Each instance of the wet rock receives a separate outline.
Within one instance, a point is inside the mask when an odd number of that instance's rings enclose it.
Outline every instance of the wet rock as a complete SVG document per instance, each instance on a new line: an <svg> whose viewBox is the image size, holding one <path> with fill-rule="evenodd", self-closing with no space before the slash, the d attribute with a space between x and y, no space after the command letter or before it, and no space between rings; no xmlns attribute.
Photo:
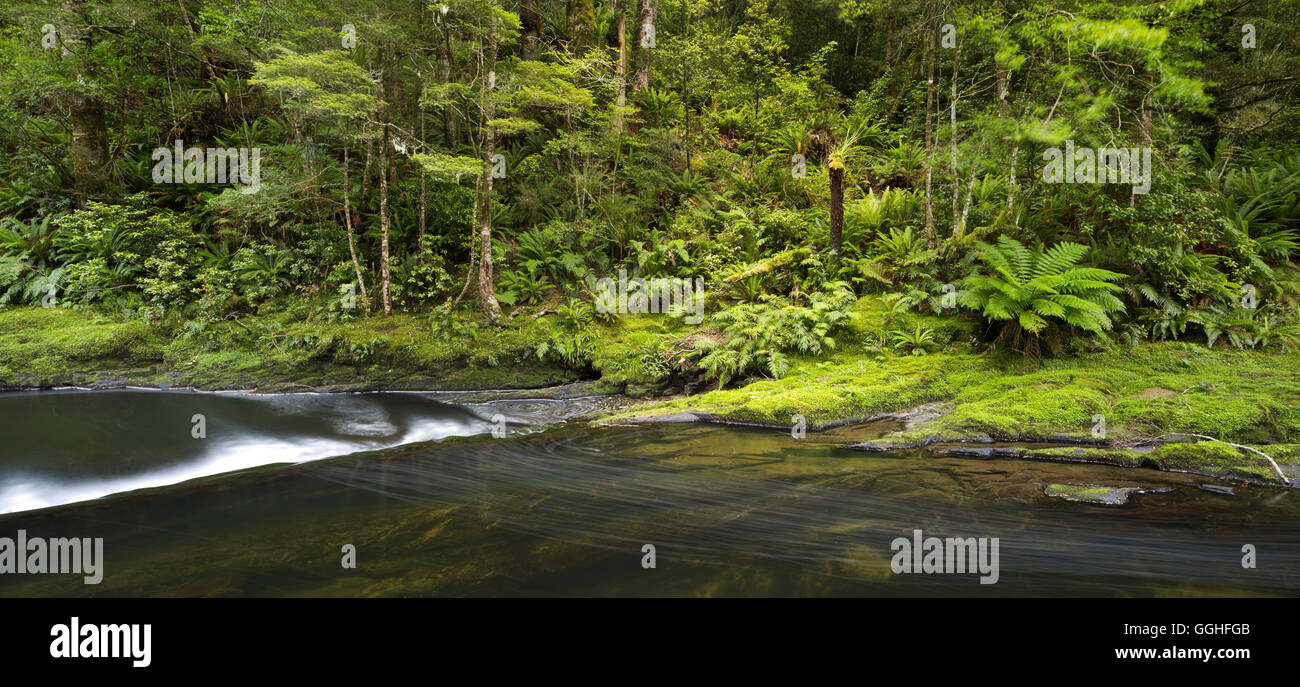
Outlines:
<svg viewBox="0 0 1300 687"><path fill-rule="evenodd" d="M1207 484L1198 484L1198 489L1212 493L1227 495L1235 495L1234 488L1217 485Z"/></svg>
<svg viewBox="0 0 1300 687"><path fill-rule="evenodd" d="M926 446L935 441L938 437L927 437L920 441L896 441L884 439L874 440L848 445L844 448L875 453L909 450Z"/></svg>
<svg viewBox="0 0 1300 687"><path fill-rule="evenodd" d="M901 413L893 414L895 418L904 421L904 428L908 430L941 417L949 412L941 403L930 403L915 407Z"/></svg>
<svg viewBox="0 0 1300 687"><path fill-rule="evenodd" d="M956 447L952 448L937 449L936 452L945 455L983 459L991 459L995 457L996 449L992 448L974 447Z"/></svg>
<svg viewBox="0 0 1300 687"><path fill-rule="evenodd" d="M1049 442L1056 443L1079 444L1100 444L1104 441L1087 436L1082 436L1066 434L1054 434L1046 437L1042 440ZM1033 438L1025 438L1031 440Z"/></svg>
<svg viewBox="0 0 1300 687"><path fill-rule="evenodd" d="M707 419L704 414L686 411L669 415L649 416L641 416L628 418L622 421L633 424L671 424L694 423Z"/></svg>
<svg viewBox="0 0 1300 687"><path fill-rule="evenodd" d="M1128 488L1110 487L1098 485L1077 485L1051 484L1044 487L1044 493L1049 496L1060 498L1068 501L1104 505L1125 505L1132 493L1140 493L1144 490L1137 488Z"/></svg>

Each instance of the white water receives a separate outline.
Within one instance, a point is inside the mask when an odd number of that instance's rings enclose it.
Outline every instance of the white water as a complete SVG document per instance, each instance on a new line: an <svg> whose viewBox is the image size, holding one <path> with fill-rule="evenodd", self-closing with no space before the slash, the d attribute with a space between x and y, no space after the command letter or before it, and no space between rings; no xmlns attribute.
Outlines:
<svg viewBox="0 0 1300 687"><path fill-rule="evenodd" d="M129 461L123 466L125 474L72 476L41 468L40 447L20 461L0 449L0 513L12 513L86 501L133 490L172 485L194 479L271 464L294 464L357 452L489 431L492 425L460 409L424 401L416 403L381 394L292 394L274 395L173 393L170 402L186 404L182 419L189 417L189 406L198 407L207 415L208 438L196 440L188 435L189 424L177 428L169 418L168 429L181 438L169 439L178 450L193 452L198 445L198 455L180 462L131 471ZM60 406L26 423L19 416L6 432L24 432L24 426L55 435L41 438L36 444L53 452L83 453L97 452L100 456L87 456L90 461L113 461L112 446L91 446L82 438L57 437L58 428L66 423L91 420L83 417L88 410L109 416L112 422L148 422L152 404L162 393L154 391L109 392L77 392L76 407L49 394L27 394L26 398ZM277 419L295 422L315 422L323 431L305 434L301 425L293 427L286 437L274 433ZM146 453L167 455L167 439L143 449ZM6 409L16 408L23 398L6 398ZM136 445L121 446L123 455L140 450ZM59 414L57 423L49 422L49 413ZM96 398L87 406L86 397Z"/></svg>

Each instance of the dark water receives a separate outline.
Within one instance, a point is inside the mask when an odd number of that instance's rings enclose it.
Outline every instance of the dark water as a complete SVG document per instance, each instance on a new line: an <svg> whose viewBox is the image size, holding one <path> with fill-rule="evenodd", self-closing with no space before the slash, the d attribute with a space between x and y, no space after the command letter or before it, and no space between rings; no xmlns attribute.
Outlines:
<svg viewBox="0 0 1300 687"><path fill-rule="evenodd" d="M1233 497L1199 491L1206 478L1108 467L962 459L923 453L874 455L837 448L850 435L874 432L861 428L797 440L779 432L701 426L599 427L577 424L516 429L504 439L483 435L290 465L270 465L95 501L0 516L0 536L104 537L104 581L91 587L74 575L0 575L0 595L817 595L1006 596L1293 595L1300 591L1300 492L1241 487ZM257 431L265 463L302 459L301 448L327 441L391 444L426 431L436 419L443 437L487 428L476 416L505 409L491 403L470 413L414 394L203 399L216 417L238 419ZM981 586L977 574L892 574L890 542L917 529L936 537L998 537L999 581ZM142 393L12 396L38 402L66 419L82 415L181 418L179 445L187 442L194 398ZM110 467L136 421L104 419L94 459L81 469L70 449L50 450L51 466L43 473L84 483L118 478ZM1060 483L1174 487L1171 493L1134 495L1128 505L1117 508L1068 503L1042 495L1043 484ZM41 466L42 444L23 437L28 454L6 447L0 475ZM564 418L572 411L566 404L515 402L514 411L540 422ZM151 448L139 458L149 470L210 458L172 458ZM356 546L356 569L342 568L341 546ZM1241 566L1244 544L1257 547L1258 568ZM656 568L642 567L646 543L656 549ZM29 430L9 419L4 436ZM373 410L353 418L351 403ZM60 446L76 447L79 439L69 434Z"/></svg>

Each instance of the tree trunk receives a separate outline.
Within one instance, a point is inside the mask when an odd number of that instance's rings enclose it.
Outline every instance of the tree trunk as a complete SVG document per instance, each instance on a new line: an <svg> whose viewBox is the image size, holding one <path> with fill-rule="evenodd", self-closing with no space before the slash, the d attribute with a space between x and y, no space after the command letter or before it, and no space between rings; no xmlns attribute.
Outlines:
<svg viewBox="0 0 1300 687"><path fill-rule="evenodd" d="M684 68L681 83L681 96L684 114L684 135L685 165L688 176L692 173L692 161L691 124L691 109L689 103L690 94L688 77ZM689 14L685 0L683 0L682 25L682 33L683 39L689 39ZM648 7L650 0L642 0ZM651 7L650 11L653 16L653 8ZM648 66L646 79L648 79Z"/></svg>
<svg viewBox="0 0 1300 687"><path fill-rule="evenodd" d="M829 248L832 255L833 264L838 265L841 250L842 240L843 208L843 165L836 160L830 164L829 171L830 199Z"/></svg>
<svg viewBox="0 0 1300 687"><path fill-rule="evenodd" d="M958 155L957 150L958 144L956 110L958 101L957 81L960 47L956 47L953 59L953 64L950 88L950 128L953 186L952 213L952 228L953 236L957 236L959 232L958 213L958 197L960 186L960 178L958 172Z"/></svg>
<svg viewBox="0 0 1300 687"><path fill-rule="evenodd" d="M495 154L495 130L490 124L485 126L484 142L485 162L485 170L480 211L479 246L480 254L478 284L480 306L490 322L495 325L501 321L501 313L494 289L494 271L491 244L492 220L493 158ZM495 116L495 109L488 92L495 86L494 70L497 56L495 44L486 49L486 66L489 76L484 82L483 99L484 121L490 123Z"/></svg>
<svg viewBox="0 0 1300 687"><path fill-rule="evenodd" d="M388 187L388 176L386 170L389 152L387 125L385 125L384 137L381 143L379 167L381 238L381 263L380 268L382 283L382 301L385 315L392 315L389 242L390 224L388 209L389 202Z"/></svg>
<svg viewBox="0 0 1300 687"><path fill-rule="evenodd" d="M520 16L522 27L521 56L524 60L534 60L538 59L541 28L541 19L538 9L538 0L523 0Z"/></svg>
<svg viewBox="0 0 1300 687"><path fill-rule="evenodd" d="M478 281L479 300L482 309L491 323L496 324L501 320L501 310L494 291L494 270L491 245L491 234L492 230L491 207L493 181L489 170L484 179L482 206L479 212L480 223L479 236L479 251L480 255ZM495 149L490 141L488 145L489 155Z"/></svg>
<svg viewBox="0 0 1300 687"><path fill-rule="evenodd" d="M1014 201L1014 197L1017 180L1016 172L1019 146L1018 138L1014 143L1011 155L1009 176L1008 183L1007 205L1010 209Z"/></svg>
<svg viewBox="0 0 1300 687"><path fill-rule="evenodd" d="M472 216L470 226L470 237L466 267L466 278L461 291L451 304L452 310L457 306L466 294L475 272L474 268L476 237L478 230L478 215L481 180L476 177L474 193L474 202L472 206Z"/></svg>
<svg viewBox="0 0 1300 687"><path fill-rule="evenodd" d="M420 254L420 262L424 261L426 227L427 209L426 180L426 171L423 165L420 165L419 223L418 249ZM423 145L425 138L425 119L422 112L417 109L417 115L420 120L420 131L421 145Z"/></svg>
<svg viewBox="0 0 1300 687"><path fill-rule="evenodd" d="M888 19L885 30L884 43L884 61L886 69L892 68L892 54L891 47L893 39L893 32L895 19L893 11L887 8Z"/></svg>
<svg viewBox="0 0 1300 687"><path fill-rule="evenodd" d="M926 166L925 195L926 213L926 222L925 226L927 245L932 248L935 246L935 234L932 195L933 167L932 112L934 96L935 39L934 14L932 8L932 3L927 3L927 22L929 26L928 71L925 128Z"/></svg>
<svg viewBox="0 0 1300 687"><path fill-rule="evenodd" d="M646 36L647 32L646 27L655 25L656 13L652 0L638 0L638 15L637 36L638 64L635 79L635 90L639 91L648 88L649 78L650 49L645 47Z"/></svg>
<svg viewBox="0 0 1300 687"><path fill-rule="evenodd" d="M625 15L620 12L617 17L616 24L618 56L617 71L616 111L614 118L616 131L622 133L624 129L622 108L626 107L627 75L627 62L626 25Z"/></svg>
<svg viewBox="0 0 1300 687"><path fill-rule="evenodd" d="M362 212L363 212L369 207L369 203L371 198L370 191L371 170L374 144L373 139L367 138L365 162L363 168L361 195Z"/></svg>
<svg viewBox="0 0 1300 687"><path fill-rule="evenodd" d="M347 230L349 250L365 309L369 312L369 303L367 291L360 267L355 246L355 240L350 201L349 152L348 146L344 144L343 172L344 178L344 206L345 222Z"/></svg>
<svg viewBox="0 0 1300 687"><path fill-rule="evenodd" d="M964 234L966 223L968 218L972 200L973 185L975 181L976 167L972 164L964 202L960 218L954 233L954 237L959 237Z"/></svg>
<svg viewBox="0 0 1300 687"><path fill-rule="evenodd" d="M107 190L109 175L109 160L103 103L96 97L81 92L73 96L70 104L71 114L74 181L78 197L81 201L101 195Z"/></svg>
<svg viewBox="0 0 1300 687"><path fill-rule="evenodd" d="M1151 148L1152 136L1152 104L1149 92L1141 101L1141 131L1144 143L1147 148ZM1130 193L1130 208L1134 207L1137 195L1134 191Z"/></svg>
<svg viewBox="0 0 1300 687"><path fill-rule="evenodd" d="M450 57L450 41L449 32L445 32L442 41L435 41L440 78L443 83L450 83L452 76L452 71ZM459 129L457 115L454 107L448 106L443 109L444 126L448 150L455 150L459 144Z"/></svg>

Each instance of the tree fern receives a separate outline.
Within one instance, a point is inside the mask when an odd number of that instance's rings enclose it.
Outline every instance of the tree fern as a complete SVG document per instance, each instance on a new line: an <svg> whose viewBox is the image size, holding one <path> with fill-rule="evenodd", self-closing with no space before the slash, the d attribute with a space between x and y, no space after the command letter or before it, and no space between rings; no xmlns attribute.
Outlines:
<svg viewBox="0 0 1300 687"><path fill-rule="evenodd" d="M1099 335L1112 328L1111 313L1122 312L1125 306L1113 293L1121 289L1115 282L1124 275L1102 269L1076 265L1087 253L1088 247L1065 241L1046 249L1028 247L1004 235L996 245L980 242L975 255L985 266L985 273L974 274L963 280L957 299L962 306L981 312L986 319L1002 325L993 344L1008 346L1031 356L1037 356L1040 336L1047 335L1049 343L1057 342L1060 325L1065 324Z"/></svg>

